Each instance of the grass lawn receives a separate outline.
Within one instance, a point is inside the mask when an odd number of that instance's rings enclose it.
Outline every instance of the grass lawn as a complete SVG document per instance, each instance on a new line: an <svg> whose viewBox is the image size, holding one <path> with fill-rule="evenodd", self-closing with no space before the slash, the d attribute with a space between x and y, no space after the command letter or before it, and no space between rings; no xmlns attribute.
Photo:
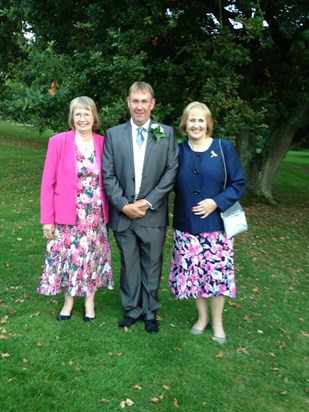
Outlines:
<svg viewBox="0 0 309 412"><path fill-rule="evenodd" d="M30 129L0 121L0 157L1 161L0 204L0 410L11 412L87 411L121 411L121 401L131 400L124 408L138 412L200 411L229 412L260 412L305 411L309 408L308 329L308 180L309 152L290 152L275 179L273 192L279 203L277 207L255 204L245 206L250 230L236 238L235 249L237 299L227 301L224 317L228 341L222 348L212 341L210 330L200 336L189 335L189 329L197 316L194 301L176 301L167 286L172 238L172 230L168 230L160 294L160 332L156 335L147 334L142 323L137 323L126 332L115 327L122 314L118 291L119 257L112 233L110 237L115 285L115 290L99 289L96 298L96 321L88 326L82 322L83 299L76 299L73 315L69 322L59 323L55 318L62 305L63 297L48 298L37 294L36 290L42 269L46 245L39 222L39 191L48 135L39 136Z"/></svg>

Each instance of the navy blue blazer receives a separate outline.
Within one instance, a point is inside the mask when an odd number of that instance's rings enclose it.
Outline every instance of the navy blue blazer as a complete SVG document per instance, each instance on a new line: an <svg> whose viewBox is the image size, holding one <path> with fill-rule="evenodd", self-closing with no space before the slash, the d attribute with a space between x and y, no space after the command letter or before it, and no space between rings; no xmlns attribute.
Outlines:
<svg viewBox="0 0 309 412"><path fill-rule="evenodd" d="M193 234L203 233L217 231L223 231L223 223L220 214L235 203L243 194L245 190L245 178L242 166L239 157L233 144L229 140L221 139L221 143L227 170L227 183L224 191L224 187L225 173L219 143L219 139L214 139L206 152L196 152L191 149L187 142L179 144L179 163L174 190L175 192L173 226L176 229ZM191 209L199 202L207 198L212 198L219 207L206 218L202 219L194 214Z"/></svg>

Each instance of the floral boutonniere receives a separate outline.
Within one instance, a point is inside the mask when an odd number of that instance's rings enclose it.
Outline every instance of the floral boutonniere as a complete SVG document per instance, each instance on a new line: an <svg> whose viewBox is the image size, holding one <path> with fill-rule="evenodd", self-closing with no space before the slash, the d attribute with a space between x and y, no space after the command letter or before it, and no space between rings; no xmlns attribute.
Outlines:
<svg viewBox="0 0 309 412"><path fill-rule="evenodd" d="M161 138L166 138L166 134L163 128L163 127L156 123L152 123L154 124L151 124L149 132L151 136L151 139L153 139L158 143L160 142Z"/></svg>

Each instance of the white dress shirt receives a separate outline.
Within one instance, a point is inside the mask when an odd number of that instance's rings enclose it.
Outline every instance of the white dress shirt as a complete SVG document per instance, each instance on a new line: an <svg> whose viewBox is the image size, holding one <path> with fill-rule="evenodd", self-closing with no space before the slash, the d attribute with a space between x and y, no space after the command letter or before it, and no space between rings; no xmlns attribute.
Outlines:
<svg viewBox="0 0 309 412"><path fill-rule="evenodd" d="M136 126L131 119L133 146L134 165L135 173L135 198L137 198L140 190L142 178L143 167L144 163L145 153L147 142L150 119L141 127L147 130L143 130L143 134L144 140L141 146L142 147L138 147L136 140L138 129L141 126Z"/></svg>

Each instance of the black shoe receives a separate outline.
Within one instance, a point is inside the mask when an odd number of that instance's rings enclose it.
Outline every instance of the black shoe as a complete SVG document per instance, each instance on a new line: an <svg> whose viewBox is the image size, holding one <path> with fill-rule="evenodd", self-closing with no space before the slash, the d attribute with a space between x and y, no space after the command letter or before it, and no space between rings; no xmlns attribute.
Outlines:
<svg viewBox="0 0 309 412"><path fill-rule="evenodd" d="M95 315L94 317L89 317L85 315L83 316L83 320L85 323L89 323L95 320L96 319Z"/></svg>
<svg viewBox="0 0 309 412"><path fill-rule="evenodd" d="M118 323L118 327L122 328L126 327L130 327L131 326L135 323L137 319L133 318L128 315L125 315L122 320Z"/></svg>
<svg viewBox="0 0 309 412"><path fill-rule="evenodd" d="M156 319L152 319L150 320L144 320L145 326L145 330L149 333L158 333L159 329L158 324Z"/></svg>
<svg viewBox="0 0 309 412"><path fill-rule="evenodd" d="M66 321L71 319L71 315L62 315L59 313L56 318L58 321Z"/></svg>

